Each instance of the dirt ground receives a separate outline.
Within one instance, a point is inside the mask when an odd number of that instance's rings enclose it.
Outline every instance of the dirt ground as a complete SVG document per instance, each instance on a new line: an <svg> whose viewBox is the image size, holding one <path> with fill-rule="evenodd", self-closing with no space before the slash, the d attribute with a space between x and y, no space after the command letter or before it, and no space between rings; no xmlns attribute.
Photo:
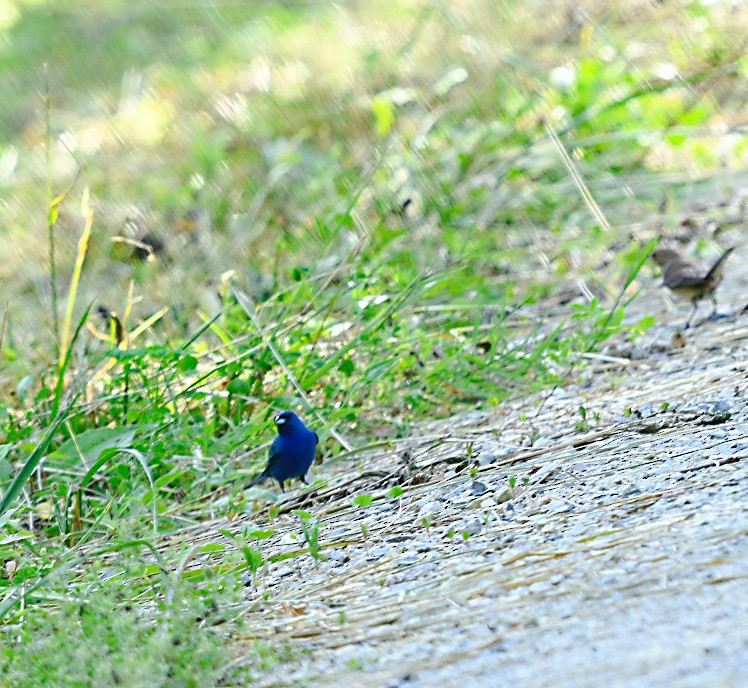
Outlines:
<svg viewBox="0 0 748 688"><path fill-rule="evenodd" d="M300 661L276 665L257 677L256 686L565 686L748 686L748 414L746 409L748 317L741 314L744 283L738 279L720 293L721 310L730 316L675 335L689 310L669 305L655 282L635 307L640 313L653 312L664 322L633 348L622 340L592 360L576 384L556 390L537 413L541 396L502 407L497 413L470 412L443 424L419 427L420 435L390 451L364 455L359 464L321 468L330 478L329 486L306 501L297 495L281 505L310 510L324 524L319 535L326 561L304 556L269 565L247 593L253 609L247 616L247 637L294 650ZM274 523L276 534L262 545L266 557L303 546L297 517L282 514ZM372 494L374 502L364 509L352 503L356 494ZM403 495L388 498L389 489L401 482ZM586 426L580 424L579 406L587 408ZM236 662L243 660L239 638Z"/></svg>

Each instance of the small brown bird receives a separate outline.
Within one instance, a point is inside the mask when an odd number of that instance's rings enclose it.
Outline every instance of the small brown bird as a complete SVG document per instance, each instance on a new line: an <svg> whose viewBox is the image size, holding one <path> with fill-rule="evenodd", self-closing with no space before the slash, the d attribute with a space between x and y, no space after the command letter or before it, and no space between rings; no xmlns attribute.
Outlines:
<svg viewBox="0 0 748 688"><path fill-rule="evenodd" d="M674 250L665 248L655 250L650 256L663 270L663 284L679 297L688 299L692 302L693 310L684 328L689 327L698 307L698 302L705 297L709 297L714 305L710 318L717 312L717 303L713 293L722 280L725 260L735 248L726 249L723 254L706 273L697 265Z"/></svg>
<svg viewBox="0 0 748 688"><path fill-rule="evenodd" d="M159 237L152 234L146 234L133 243L134 247L133 253L134 257L142 261L150 261L155 260L157 254L162 253L165 247L163 242Z"/></svg>

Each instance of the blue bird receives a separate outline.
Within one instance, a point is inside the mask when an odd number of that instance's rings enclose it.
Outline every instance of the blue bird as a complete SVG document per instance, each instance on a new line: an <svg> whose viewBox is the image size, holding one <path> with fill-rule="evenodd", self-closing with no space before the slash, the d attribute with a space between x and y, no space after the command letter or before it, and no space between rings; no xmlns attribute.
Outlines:
<svg viewBox="0 0 748 688"><path fill-rule="evenodd" d="M285 483L288 479L298 478L306 485L305 477L315 458L318 437L316 433L308 429L301 419L293 411L284 411L277 414L274 419L278 434L270 447L267 465L263 472L253 479L246 487L251 487L268 478L272 478L278 482L283 493Z"/></svg>

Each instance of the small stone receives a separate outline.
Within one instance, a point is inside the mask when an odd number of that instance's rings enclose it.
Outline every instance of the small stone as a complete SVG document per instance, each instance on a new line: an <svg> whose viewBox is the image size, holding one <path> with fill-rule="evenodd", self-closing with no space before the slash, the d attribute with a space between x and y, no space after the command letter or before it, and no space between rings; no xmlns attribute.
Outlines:
<svg viewBox="0 0 748 688"><path fill-rule="evenodd" d="M488 491L488 487L483 483L479 481L474 481L471 487L471 491L473 495L478 496L484 494Z"/></svg>
<svg viewBox="0 0 748 688"><path fill-rule="evenodd" d="M462 528L460 532L464 533L466 532L472 536L476 535L483 530L483 522L478 519L472 519Z"/></svg>

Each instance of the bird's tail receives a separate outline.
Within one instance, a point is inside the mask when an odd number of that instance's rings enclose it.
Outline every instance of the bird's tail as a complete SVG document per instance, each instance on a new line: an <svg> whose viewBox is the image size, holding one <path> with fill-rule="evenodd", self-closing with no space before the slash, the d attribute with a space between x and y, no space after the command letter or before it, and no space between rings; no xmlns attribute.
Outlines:
<svg viewBox="0 0 748 688"><path fill-rule="evenodd" d="M248 483L244 489L247 489L261 483L267 478L269 477L266 472L262 472Z"/></svg>
<svg viewBox="0 0 748 688"><path fill-rule="evenodd" d="M721 280L724 267L724 262L734 249L734 246L726 250L710 269L707 274L705 280L708 282L717 282Z"/></svg>

